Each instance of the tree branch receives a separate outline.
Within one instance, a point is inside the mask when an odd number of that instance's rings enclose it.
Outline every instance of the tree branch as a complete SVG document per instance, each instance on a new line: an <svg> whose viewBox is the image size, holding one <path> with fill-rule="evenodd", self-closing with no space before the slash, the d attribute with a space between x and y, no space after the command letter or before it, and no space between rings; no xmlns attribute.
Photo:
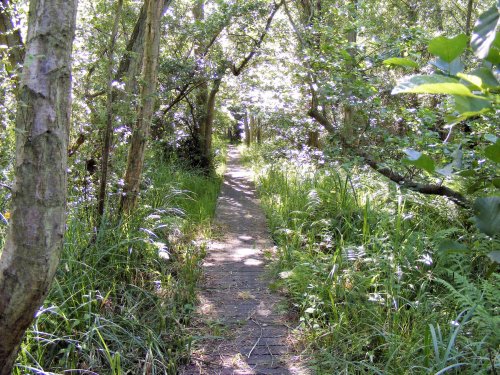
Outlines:
<svg viewBox="0 0 500 375"><path fill-rule="evenodd" d="M275 4L273 9L267 20L265 28L263 32L255 43L250 53L249 53L237 67L234 63L231 66L231 70L234 76L239 76L242 71L254 56L262 44L265 37L267 35L272 23L273 18L279 9L284 3L284 0L278 2L280 3Z"/></svg>
<svg viewBox="0 0 500 375"><path fill-rule="evenodd" d="M383 166L371 156L362 150L352 145L339 133L341 143L359 157L374 170L404 188L427 195L436 195L446 197L456 204L464 208L470 208L471 204L462 194L445 186L434 184L426 184L417 182L407 178L387 167ZM331 134L335 134L335 129L330 121L326 117L322 115L317 106L317 101L314 100L315 96L315 91L312 86L311 89L313 94L312 107L307 114L319 123Z"/></svg>

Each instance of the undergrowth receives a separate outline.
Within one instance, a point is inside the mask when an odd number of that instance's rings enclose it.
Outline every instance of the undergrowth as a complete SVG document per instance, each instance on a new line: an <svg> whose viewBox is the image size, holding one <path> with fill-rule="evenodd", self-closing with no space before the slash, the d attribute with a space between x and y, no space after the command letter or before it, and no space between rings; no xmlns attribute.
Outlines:
<svg viewBox="0 0 500 375"><path fill-rule="evenodd" d="M220 176L208 176L181 168L173 161L156 160L149 163L144 181L146 188L137 209L132 216L121 220L105 218L98 230L94 230L93 203L82 201L81 194L75 194L70 199L70 210L62 258L54 283L45 302L36 315L36 319L26 335L14 371L16 375L31 373L42 374L60 373L69 374L176 374L178 365L187 358L192 339L185 328L194 308L195 287L199 274L199 264L204 254L203 237L210 234L210 221L213 215L220 184Z"/></svg>
<svg viewBox="0 0 500 375"><path fill-rule="evenodd" d="M307 153L280 154L270 145L246 150L244 159L255 167L259 194L267 215L279 256L274 265L279 287L290 297L291 305L300 315L299 335L311 357L311 366L316 374L353 374L362 373L385 374L454 374L494 374L500 365L499 346L500 275L485 254L499 247L500 242L478 233L465 215L444 200L401 191L366 169L352 168L347 171L327 160L319 160ZM458 238L470 248L464 252L447 252L439 250L441 242Z"/></svg>

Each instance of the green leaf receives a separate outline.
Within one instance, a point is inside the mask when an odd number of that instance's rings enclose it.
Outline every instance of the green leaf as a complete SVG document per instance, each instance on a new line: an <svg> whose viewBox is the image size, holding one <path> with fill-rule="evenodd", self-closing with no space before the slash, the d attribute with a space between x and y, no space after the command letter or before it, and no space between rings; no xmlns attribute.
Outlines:
<svg viewBox="0 0 500 375"><path fill-rule="evenodd" d="M476 175L476 172L473 170L464 170L458 173L458 174L463 177L471 177Z"/></svg>
<svg viewBox="0 0 500 375"><path fill-rule="evenodd" d="M492 107L492 105L490 101L486 99L481 99L474 97L470 97L454 95L455 104L455 108L460 114L475 115L479 114Z"/></svg>
<svg viewBox="0 0 500 375"><path fill-rule="evenodd" d="M439 251L452 252L459 252L466 251L469 249L465 245L455 241L448 239L444 239L439 245L438 249Z"/></svg>
<svg viewBox="0 0 500 375"><path fill-rule="evenodd" d="M383 61L384 64L389 65L394 65L401 66L405 67L418 68L419 66L416 62L410 59L405 58L393 57L394 58L389 58Z"/></svg>
<svg viewBox="0 0 500 375"><path fill-rule="evenodd" d="M450 163L448 164L442 168L436 169L436 172L444 176L450 177L453 173L453 163Z"/></svg>
<svg viewBox="0 0 500 375"><path fill-rule="evenodd" d="M494 64L500 64L500 34L498 31L494 40L490 47L487 57L484 59Z"/></svg>
<svg viewBox="0 0 500 375"><path fill-rule="evenodd" d="M493 143L497 142L498 138L499 139L496 135L488 133L486 133L485 135L484 133L484 138L489 141Z"/></svg>
<svg viewBox="0 0 500 375"><path fill-rule="evenodd" d="M493 251L487 254L487 255L493 262L500 263L500 251Z"/></svg>
<svg viewBox="0 0 500 375"><path fill-rule="evenodd" d="M497 188L500 189L500 177L496 177L498 178L494 178L492 181L493 185Z"/></svg>
<svg viewBox="0 0 500 375"><path fill-rule="evenodd" d="M457 76L464 80L473 85L473 89L483 90L491 89L495 90L499 88L500 84L490 69L484 68L479 68L470 73L471 74L458 73Z"/></svg>
<svg viewBox="0 0 500 375"><path fill-rule="evenodd" d="M495 4L485 12L478 19L473 30L471 41L471 46L477 57L484 59L489 55L491 45L492 45L496 38L496 30L500 15L497 6Z"/></svg>
<svg viewBox="0 0 500 375"><path fill-rule="evenodd" d="M485 156L489 159L497 163L500 163L500 140L496 140L498 141L493 144L485 148Z"/></svg>
<svg viewBox="0 0 500 375"><path fill-rule="evenodd" d="M456 59L449 63L440 58L438 58L434 61L430 63L433 65L442 72L448 75L455 75L460 72L464 71L464 66L460 59L461 58L456 58Z"/></svg>
<svg viewBox="0 0 500 375"><path fill-rule="evenodd" d="M466 84L472 85L474 90L481 90L483 85L482 78L478 76L470 74L460 73L455 74L464 81L466 82Z"/></svg>
<svg viewBox="0 0 500 375"><path fill-rule="evenodd" d="M491 197L479 198L475 200L474 207L475 216L474 219L476 225L480 231L490 236L500 233L500 195L495 197Z"/></svg>
<svg viewBox="0 0 500 375"><path fill-rule="evenodd" d="M403 163L414 166L420 169L422 169L430 173L434 172L435 168L435 164L432 158L426 155L411 149L407 149L403 151L409 156L403 159Z"/></svg>
<svg viewBox="0 0 500 375"><path fill-rule="evenodd" d="M428 51L432 54L439 57L446 62L450 63L463 53L463 52L467 46L468 39L465 34L461 34L452 38L448 38L444 36L440 36L433 39L429 42Z"/></svg>
<svg viewBox="0 0 500 375"><path fill-rule="evenodd" d="M468 87L459 82L457 79L440 75L415 75L417 76L406 77L396 85L392 91L392 94L408 93L433 94L443 94L456 95L482 98L473 94Z"/></svg>

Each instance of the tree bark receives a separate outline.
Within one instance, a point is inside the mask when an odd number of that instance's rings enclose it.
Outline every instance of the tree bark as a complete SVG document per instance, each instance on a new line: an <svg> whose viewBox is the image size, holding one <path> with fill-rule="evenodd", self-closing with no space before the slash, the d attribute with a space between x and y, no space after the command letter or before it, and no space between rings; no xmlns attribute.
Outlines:
<svg viewBox="0 0 500 375"><path fill-rule="evenodd" d="M67 151L71 102L71 52L75 28L77 0L43 1L31 0L29 14L26 56L31 59L29 64L25 64L19 90L19 101L16 120L16 147L15 180L12 199L12 218L0 262L0 375L10 374L25 331L31 323L37 310L47 294L58 264L63 243L66 214L66 185Z"/></svg>
<svg viewBox="0 0 500 375"><path fill-rule="evenodd" d="M251 142L253 143L255 142L256 124L256 116L251 113L250 112L249 121L249 126L250 130L249 135L250 133Z"/></svg>
<svg viewBox="0 0 500 375"><path fill-rule="evenodd" d="M103 145L101 163L101 167L100 182L98 198L98 218L101 219L104 213L108 171L108 164L113 132L113 120L114 116L113 107L113 85L114 56L117 33L122 10L123 0L118 0L116 8L115 17L108 50L108 73L107 92L106 115L106 122L103 137Z"/></svg>
<svg viewBox="0 0 500 375"><path fill-rule="evenodd" d="M249 124L248 115L245 109L244 122L245 141L246 146L249 147L251 146L251 136Z"/></svg>
<svg viewBox="0 0 500 375"><path fill-rule="evenodd" d="M262 140L262 125L261 120L259 117L257 120L256 126L256 138L257 144L261 144Z"/></svg>
<svg viewBox="0 0 500 375"><path fill-rule="evenodd" d="M204 126L205 130L204 137L204 146L203 153L211 165L212 159L212 140L213 126L215 111L215 106L216 96L219 90L222 80L222 76L220 76L214 80L212 87L210 91L207 103L206 112L207 113L205 122Z"/></svg>
<svg viewBox="0 0 500 375"><path fill-rule="evenodd" d="M471 28L472 22L472 14L474 2L473 0L468 0L467 8L466 21L465 30L465 34L468 36L472 35L471 34L472 26Z"/></svg>
<svg viewBox="0 0 500 375"><path fill-rule="evenodd" d="M208 111L209 91L208 81L203 80L196 89L195 96L195 132L194 136L198 138L199 149L198 152L202 158L206 158L207 128ZM198 72L204 76L206 73L205 63L204 61L207 49L204 44L204 39L201 37L197 37L195 43L194 51ZM205 0L196 0L194 3L192 13L196 22L202 23L205 18L205 13L204 8ZM204 161L208 164L208 159Z"/></svg>
<svg viewBox="0 0 500 375"><path fill-rule="evenodd" d="M349 9L349 15L348 19L352 29L347 34L347 40L349 44L348 51L351 58L347 63L347 71L352 72L352 74L356 74L357 65L356 62L357 49L355 45L357 41L357 30L355 22L357 15L358 0L351 0L352 9ZM348 87L344 90L346 98L342 106L343 108L343 124L342 128L343 136L351 142L354 137L354 109L350 102L350 97L352 94L352 89Z"/></svg>
<svg viewBox="0 0 500 375"><path fill-rule="evenodd" d="M163 7L163 0L147 0L147 21L145 39L144 57L142 78L144 82L140 91L141 104L139 108L137 121L133 130L131 140L131 144L128 155L124 187L121 203L121 211L129 215L136 206L140 188L140 184L143 169L146 144L150 129L150 125L152 120L155 100L158 68L159 45L160 35L160 23Z"/></svg>

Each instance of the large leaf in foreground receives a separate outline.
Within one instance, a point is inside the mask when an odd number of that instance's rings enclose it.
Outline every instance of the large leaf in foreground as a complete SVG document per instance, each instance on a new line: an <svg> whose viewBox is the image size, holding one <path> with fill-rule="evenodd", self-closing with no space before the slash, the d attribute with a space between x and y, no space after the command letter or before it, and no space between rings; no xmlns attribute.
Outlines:
<svg viewBox="0 0 500 375"><path fill-rule="evenodd" d="M500 197L496 196L497 197L491 197L479 198L475 200L474 207L475 215L474 219L477 226L480 231L490 236L493 236L500 233Z"/></svg>
<svg viewBox="0 0 500 375"><path fill-rule="evenodd" d="M454 96L455 102L455 109L462 115L476 115L484 112L492 107L491 102L486 99L475 98L462 96Z"/></svg>
<svg viewBox="0 0 500 375"><path fill-rule="evenodd" d="M471 46L476 56L483 59L487 57L490 51L491 46L495 40L497 32L496 31L500 16L499 10L496 5L494 5L481 15L477 21L473 30L471 41Z"/></svg>
<svg viewBox="0 0 500 375"><path fill-rule="evenodd" d="M415 76L407 77L400 81L392 91L392 94L408 93L427 94L441 94L456 95L472 97L478 97L472 93L468 87L458 81L457 79L440 75L417 75Z"/></svg>
<svg viewBox="0 0 500 375"><path fill-rule="evenodd" d="M494 144L489 146L485 148L485 154L487 158L497 163L500 163L500 140L497 140Z"/></svg>

